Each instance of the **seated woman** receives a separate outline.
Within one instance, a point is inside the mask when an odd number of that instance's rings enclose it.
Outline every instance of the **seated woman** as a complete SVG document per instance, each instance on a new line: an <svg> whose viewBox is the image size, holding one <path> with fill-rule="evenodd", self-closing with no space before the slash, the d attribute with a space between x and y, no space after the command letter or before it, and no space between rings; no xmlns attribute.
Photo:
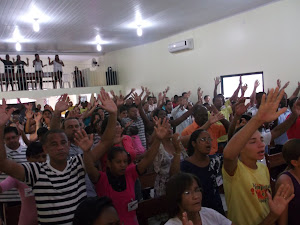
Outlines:
<svg viewBox="0 0 300 225"><path fill-rule="evenodd" d="M233 223L225 217L223 215L212 209L201 206L202 198L202 190L199 179L194 175L186 173L179 173L171 178L167 184L166 189L166 195L169 207L168 206L170 219L168 221L165 225L188 225L192 224L211 225L230 225ZM186 215L189 220L188 224L186 220Z"/></svg>
<svg viewBox="0 0 300 225"><path fill-rule="evenodd" d="M112 147L108 153L107 159L107 168L106 172L98 171L93 162L97 159L92 159L90 148L93 142L92 137L84 136L80 134L76 134L76 143L84 150L84 161L87 172L91 180L96 186L96 191L98 196L107 196L111 198L122 222L126 225L138 225L136 214L137 202L135 199L135 182L139 175L143 174L152 163L158 151L159 146L161 142L169 133L169 129L170 127L166 119L161 124L161 120L157 120L157 126L155 129L155 133L152 144L142 160L137 165L131 164L130 166L130 159L129 155L123 147Z"/></svg>
<svg viewBox="0 0 300 225"><path fill-rule="evenodd" d="M119 217L113 204L111 199L107 197L89 197L80 203L77 208L74 215L73 221L73 225L109 225L107 224L116 225L120 225L120 222Z"/></svg>
<svg viewBox="0 0 300 225"><path fill-rule="evenodd" d="M218 181L222 180L221 173L222 166L223 162L223 155L209 155L211 148L211 140L210 134L206 131L201 129L193 132L190 138L188 146L188 155L191 156L181 163L181 171L183 172L190 173L196 175L199 179L202 185L203 191L203 196L202 205L205 207L211 208L215 210L224 215L225 215L221 199L217 179Z"/></svg>
<svg viewBox="0 0 300 225"><path fill-rule="evenodd" d="M283 212L278 221L278 225L294 225L299 224L299 220L300 198L300 143L300 139L292 139L284 144L282 151L283 156L288 165L288 170L283 173L278 179L276 185L276 189L282 184L289 184L291 187L291 193L295 193L295 196L290 202L288 206L284 212Z"/></svg>

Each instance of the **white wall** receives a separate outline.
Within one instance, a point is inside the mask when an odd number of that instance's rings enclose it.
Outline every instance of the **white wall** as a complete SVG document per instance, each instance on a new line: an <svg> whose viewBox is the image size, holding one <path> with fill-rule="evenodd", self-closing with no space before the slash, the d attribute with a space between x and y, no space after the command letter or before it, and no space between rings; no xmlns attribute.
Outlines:
<svg viewBox="0 0 300 225"><path fill-rule="evenodd" d="M191 90L195 101L197 87L199 86L204 90L204 94L213 94L213 78L220 75L264 71L265 89L276 86L276 78L281 78L282 82L291 81L290 85L285 92L291 94L300 80L299 76L300 66L300 31L299 27L300 15L300 0L282 0L226 19L155 42L145 45L108 53L104 56L103 63L104 67L112 66L117 71L122 85L127 91L132 87L147 86L156 93L163 90L167 86L171 87L169 96L180 94L184 91ZM195 46L194 50L176 54L172 54L167 51L167 44L193 37Z"/></svg>

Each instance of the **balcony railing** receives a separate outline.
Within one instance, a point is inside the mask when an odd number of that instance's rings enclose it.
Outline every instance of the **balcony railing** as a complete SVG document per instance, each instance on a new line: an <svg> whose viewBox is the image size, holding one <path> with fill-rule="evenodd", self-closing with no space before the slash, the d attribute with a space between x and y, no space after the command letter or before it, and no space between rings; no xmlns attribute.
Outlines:
<svg viewBox="0 0 300 225"><path fill-rule="evenodd" d="M90 70L88 66L82 65L82 68L86 68L88 69L74 70L74 67L63 67L64 72L60 71L54 72L52 67L44 67L42 71L35 71L34 68L26 67L22 70L17 69L17 67L13 68L5 67L0 74L0 82L1 92L10 91L37 90L41 90L65 88L90 87L104 85L117 85L118 83L115 73L106 72L100 69L94 70Z"/></svg>

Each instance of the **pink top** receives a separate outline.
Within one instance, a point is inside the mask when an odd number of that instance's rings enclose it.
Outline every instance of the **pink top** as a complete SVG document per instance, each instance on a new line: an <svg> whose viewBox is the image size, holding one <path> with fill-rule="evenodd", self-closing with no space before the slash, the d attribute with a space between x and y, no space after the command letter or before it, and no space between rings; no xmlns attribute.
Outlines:
<svg viewBox="0 0 300 225"><path fill-rule="evenodd" d="M125 150L129 153L131 157L131 160L133 163L136 158L136 154L137 154L135 149L133 145L133 142L130 136L126 135L123 135L122 144ZM102 171L106 172L107 162L107 153L106 153L101 157L100 162L101 160L101 165ZM117 144L113 146L121 146Z"/></svg>
<svg viewBox="0 0 300 225"><path fill-rule="evenodd" d="M37 216L37 212L35 200L34 195L32 192L32 189L22 182L16 179L9 176L4 180L0 183L1 189L2 187L2 192L15 188L18 190L21 200L22 203L21 208L18 225L37 225L38 223Z"/></svg>
<svg viewBox="0 0 300 225"><path fill-rule="evenodd" d="M140 155L144 153L145 151L145 149L142 144L139 136L137 135L133 135L132 137L131 135L133 146L133 147L135 150L137 155Z"/></svg>
<svg viewBox="0 0 300 225"><path fill-rule="evenodd" d="M138 177L138 175L136 169L136 165L133 165L133 164L128 166L125 173L126 185L126 190L122 191L123 192L118 192L114 190L113 189L109 183L107 175L105 172L99 171L100 175L100 178L96 185L96 191L98 196L106 196L112 199L113 204L115 207L118 213L121 222L124 222L124 225L138 225L138 223L135 210L128 212L128 203L132 202L132 200L135 200L135 182Z"/></svg>

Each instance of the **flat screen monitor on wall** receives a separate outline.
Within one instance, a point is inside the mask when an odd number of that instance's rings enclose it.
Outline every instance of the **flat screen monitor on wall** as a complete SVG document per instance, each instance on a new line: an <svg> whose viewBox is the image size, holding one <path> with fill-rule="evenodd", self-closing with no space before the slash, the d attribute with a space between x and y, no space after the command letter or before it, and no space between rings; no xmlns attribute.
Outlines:
<svg viewBox="0 0 300 225"><path fill-rule="evenodd" d="M259 85L256 90L256 92L263 92L264 90L264 85L263 72L255 72L251 73L247 73L230 75L224 75L220 76L221 78L221 91L225 98L230 98L233 94L234 92L237 88L239 84L240 76L242 79L242 83L243 85L247 84L249 86L248 87L245 93L244 97L250 97L253 91L255 81L257 80L259 81ZM241 96L241 90L238 95Z"/></svg>

